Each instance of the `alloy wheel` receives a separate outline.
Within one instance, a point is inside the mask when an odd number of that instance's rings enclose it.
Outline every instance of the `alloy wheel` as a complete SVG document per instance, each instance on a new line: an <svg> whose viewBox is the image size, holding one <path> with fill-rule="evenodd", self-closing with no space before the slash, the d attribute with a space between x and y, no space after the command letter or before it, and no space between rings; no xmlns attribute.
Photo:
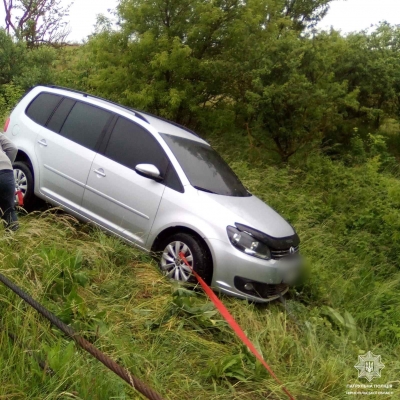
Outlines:
<svg viewBox="0 0 400 400"><path fill-rule="evenodd" d="M193 256L191 251L188 246L184 243L180 241L174 241L167 245L163 252L161 260L161 268L164 274L169 278L181 281L187 282L191 275L191 270L184 262L178 254L183 253L190 266L193 268Z"/></svg>
<svg viewBox="0 0 400 400"><path fill-rule="evenodd" d="M21 191L21 192L24 198L26 194L28 189L28 182L27 178L25 174L22 170L18 169L14 169L14 175L16 191Z"/></svg>

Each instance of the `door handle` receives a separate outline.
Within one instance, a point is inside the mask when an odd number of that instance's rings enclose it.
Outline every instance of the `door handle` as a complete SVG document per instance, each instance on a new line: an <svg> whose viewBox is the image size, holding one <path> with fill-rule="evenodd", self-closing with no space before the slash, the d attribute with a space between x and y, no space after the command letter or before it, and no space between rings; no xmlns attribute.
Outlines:
<svg viewBox="0 0 400 400"><path fill-rule="evenodd" d="M46 147L48 146L46 140L44 139L40 140L39 139L38 143L43 146Z"/></svg>
<svg viewBox="0 0 400 400"><path fill-rule="evenodd" d="M105 174L103 169L101 167L100 169L94 170L94 174L95 172L98 176L99 175L103 177L106 177L106 174Z"/></svg>

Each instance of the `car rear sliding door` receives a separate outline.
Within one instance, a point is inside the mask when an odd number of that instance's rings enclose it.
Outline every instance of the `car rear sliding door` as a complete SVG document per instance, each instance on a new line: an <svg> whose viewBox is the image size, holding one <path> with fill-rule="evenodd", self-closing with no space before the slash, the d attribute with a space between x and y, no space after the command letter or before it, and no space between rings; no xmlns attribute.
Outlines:
<svg viewBox="0 0 400 400"><path fill-rule="evenodd" d="M39 132L35 149L40 167L40 190L46 197L67 208L79 212L88 175L99 144L108 124L112 120L113 114L102 109L70 98L63 98L60 102L44 128Z"/></svg>

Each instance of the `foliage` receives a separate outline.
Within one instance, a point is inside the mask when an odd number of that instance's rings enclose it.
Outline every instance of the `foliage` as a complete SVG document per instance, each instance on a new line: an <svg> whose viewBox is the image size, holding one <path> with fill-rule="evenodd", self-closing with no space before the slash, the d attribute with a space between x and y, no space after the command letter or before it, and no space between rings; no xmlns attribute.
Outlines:
<svg viewBox="0 0 400 400"><path fill-rule="evenodd" d="M57 56L56 50L44 46L34 50L26 51L24 63L24 67L21 74L14 78L14 82L24 89L26 90L38 84L49 84L53 82L53 64Z"/></svg>
<svg viewBox="0 0 400 400"><path fill-rule="evenodd" d="M385 131L390 120L398 117L399 110L398 93L400 77L397 67L400 55L399 50L400 31L398 26L393 26L383 23L370 33L366 32L355 33L339 40L341 44L337 51L338 57L332 68L335 74L335 79L339 81L346 81L350 91L358 90L357 99L358 107L346 108L343 114L343 122L337 126L336 131L327 134L324 140L328 145L341 144L336 149L344 149L350 145L355 132L362 141L367 142L369 134L384 133L385 141L390 140ZM398 151L394 148L389 150L397 156Z"/></svg>
<svg viewBox="0 0 400 400"><path fill-rule="evenodd" d="M320 148L331 157L351 164L363 162L376 155L377 146L371 146L371 138L381 137L382 144L379 154L388 168L395 168L395 157L400 158L400 132L398 128L400 77L398 70L400 42L400 27L382 23L373 30L354 33L344 37L335 31L325 32L316 31L314 27L327 12L330 1L254 0L244 3L233 0L206 1L122 0L115 12L120 27L116 31L108 17L99 16L96 29L86 45L66 48L56 53L44 45L33 52L27 52L22 41L14 43L4 32L0 34L0 44L4 50L0 58L0 81L27 88L35 84L52 82L91 92L139 109L144 109L195 129L204 135L229 133L231 140L241 140L241 136L247 138L246 146L276 153L276 159L287 163L295 154L307 154Z"/></svg>
<svg viewBox="0 0 400 400"><path fill-rule="evenodd" d="M25 53L25 49L23 44L18 44L14 43L11 37L2 29L0 29L0 85L7 84L11 82L15 76L20 75L23 69Z"/></svg>
<svg viewBox="0 0 400 400"><path fill-rule="evenodd" d="M331 157L348 157L348 151L359 136L368 154L369 135L381 134L387 143L394 140L381 132L389 118L397 118L399 107L397 97L399 83L398 66L399 28L382 23L372 33L362 32L343 37L338 32L317 32L312 28L326 13L330 1L303 1L253 0L244 4L233 0L222 0L217 2L122 0L116 12L121 29L114 31L110 19L100 15L96 31L86 46L76 50L80 57L76 61L72 55L56 79L71 86L83 89L139 109L144 109L196 129L205 134L229 130L233 139L242 134L248 137L248 145L276 152L280 160L286 162L295 154L322 147ZM388 154L397 155L396 151L387 146Z"/></svg>
<svg viewBox="0 0 400 400"><path fill-rule="evenodd" d="M248 112L244 117L248 128L252 136L261 146L268 147L267 137L271 139L276 146L271 148L277 151L283 161L287 162L290 157L304 147L315 144L317 148L324 137L329 133L334 131L343 118L342 110L347 107L351 109L358 107L357 95L358 90L349 93L347 81L337 82L330 68L337 56L330 35L321 34L312 38L300 38L288 35L285 39L279 39L274 47L269 44L269 52L265 51L266 57L260 69L253 72L252 84L247 92L248 104Z"/></svg>
<svg viewBox="0 0 400 400"><path fill-rule="evenodd" d="M22 89L18 86L13 85L15 84L9 83L11 84L5 84L0 87L0 116L2 116L2 119L6 118L10 113L13 107L19 100L23 93ZM0 125L1 123L3 121L0 121Z"/></svg>
<svg viewBox="0 0 400 400"><path fill-rule="evenodd" d="M233 97L242 72L248 75L259 57L260 41L266 42L281 32L311 25L324 14L328 1L304 1L302 7L293 1L257 0L242 4L236 0L221 0L216 2L200 1L174 1L158 0L154 2L138 0L123 0L118 7L118 16L121 22L121 30L117 32L110 29L110 25L104 18L99 21L98 33L89 41L88 50L92 55L91 61L95 67L89 82L96 92L127 104L146 109L188 125L199 126L210 110L227 108L238 99Z"/></svg>
<svg viewBox="0 0 400 400"><path fill-rule="evenodd" d="M53 80L53 64L56 58L56 53L54 49L46 47L41 47L37 49L28 50L25 44L20 42L16 43L12 39L4 30L0 29L0 118L4 119L20 99L24 92L35 85L40 84L50 84Z"/></svg>

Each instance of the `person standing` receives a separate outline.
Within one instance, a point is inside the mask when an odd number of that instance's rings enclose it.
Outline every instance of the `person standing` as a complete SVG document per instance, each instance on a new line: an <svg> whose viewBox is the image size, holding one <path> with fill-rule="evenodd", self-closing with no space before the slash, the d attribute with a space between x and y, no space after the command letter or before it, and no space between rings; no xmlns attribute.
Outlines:
<svg viewBox="0 0 400 400"><path fill-rule="evenodd" d="M4 134L0 134L0 217L5 221L6 227L14 231L18 229L19 227L18 221L15 209L15 183L12 164L16 157L18 151L16 147Z"/></svg>

